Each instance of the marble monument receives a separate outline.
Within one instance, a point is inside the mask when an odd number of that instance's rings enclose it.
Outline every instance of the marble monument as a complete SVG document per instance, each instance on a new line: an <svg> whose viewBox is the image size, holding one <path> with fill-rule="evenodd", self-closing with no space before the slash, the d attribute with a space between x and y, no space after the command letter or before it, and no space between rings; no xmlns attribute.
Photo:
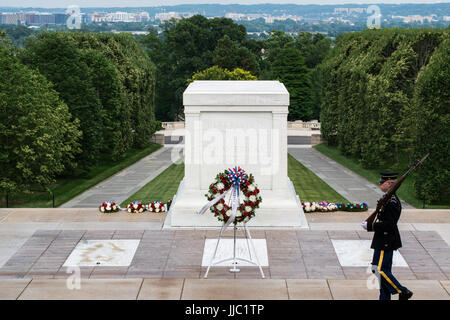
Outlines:
<svg viewBox="0 0 450 320"><path fill-rule="evenodd" d="M248 226L269 227L308 227L302 208L301 203L287 174L287 120L289 100L289 93L283 84L278 81L195 81L188 86L183 95L185 119L185 175L173 200L166 222L166 226L177 227L198 227L221 226L220 222L209 211L203 215L196 214L207 202L205 194L218 173L229 167L239 166L255 176L255 181L261 191L263 200L254 218L248 222Z"/></svg>

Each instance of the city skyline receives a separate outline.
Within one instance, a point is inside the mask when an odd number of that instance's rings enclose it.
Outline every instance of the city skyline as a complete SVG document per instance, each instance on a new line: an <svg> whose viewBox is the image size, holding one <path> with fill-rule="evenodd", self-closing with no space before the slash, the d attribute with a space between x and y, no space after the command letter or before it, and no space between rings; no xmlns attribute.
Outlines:
<svg viewBox="0 0 450 320"><path fill-rule="evenodd" d="M44 2L39 0L17 0L12 6L10 0L0 0L0 7L25 7L48 8L65 8L71 5L77 5L81 7L147 7L168 6L186 4L240 4L244 5L269 3L274 4L296 4L300 5L313 4L323 5L368 4L424 4L447 3L450 1L422 0L390 0L386 1L372 0L347 0L343 1L323 0L314 1L308 0L220 0L134 0L125 1L123 0L49 0Z"/></svg>

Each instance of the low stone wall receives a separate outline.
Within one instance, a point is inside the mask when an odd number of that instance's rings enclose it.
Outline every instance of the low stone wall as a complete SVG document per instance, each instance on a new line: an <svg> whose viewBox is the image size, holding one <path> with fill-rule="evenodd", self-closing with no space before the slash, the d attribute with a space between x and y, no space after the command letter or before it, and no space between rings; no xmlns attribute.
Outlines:
<svg viewBox="0 0 450 320"><path fill-rule="evenodd" d="M316 121L318 120L313 120L308 122L304 122L300 120L296 120L298 121L289 122L288 120L288 124L287 128L293 130L316 130L320 132L321 127L320 122Z"/></svg>
<svg viewBox="0 0 450 320"><path fill-rule="evenodd" d="M318 120L313 120L308 122L304 122L300 120L296 120L298 121L288 121L287 127L288 129L297 130L316 130L320 132L321 126L320 122L316 121ZM182 120L177 122L162 122L162 128L172 130L177 129L181 129L185 128L185 124Z"/></svg>
<svg viewBox="0 0 450 320"><path fill-rule="evenodd" d="M163 133L156 133L152 136L151 141L152 142L157 143L163 145L164 145L165 141L165 138Z"/></svg>
<svg viewBox="0 0 450 320"><path fill-rule="evenodd" d="M162 127L165 129L173 130L176 129L183 129L185 128L185 124L184 121L180 121L176 122L162 122Z"/></svg>
<svg viewBox="0 0 450 320"><path fill-rule="evenodd" d="M325 141L322 137L320 133L316 133L318 134L312 134L311 137L311 145L314 146L321 143L325 142Z"/></svg>

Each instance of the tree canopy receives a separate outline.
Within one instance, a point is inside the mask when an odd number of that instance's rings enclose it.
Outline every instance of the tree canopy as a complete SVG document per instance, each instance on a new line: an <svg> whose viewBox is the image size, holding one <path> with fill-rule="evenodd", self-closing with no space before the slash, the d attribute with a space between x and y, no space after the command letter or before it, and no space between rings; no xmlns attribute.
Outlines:
<svg viewBox="0 0 450 320"><path fill-rule="evenodd" d="M20 191L33 184L45 186L53 182L55 175L60 173L65 169L76 166L75 157L81 151L79 142L82 134L79 128L80 124L77 119L72 119L68 106L60 99L58 94L44 76L22 64L13 53L11 48L0 39L0 97L0 165L1 169L0 189L8 191Z"/></svg>
<svg viewBox="0 0 450 320"><path fill-rule="evenodd" d="M227 69L221 68L217 66L214 66L194 74L191 79L188 79L188 84L196 80L257 80L257 77L252 75L250 72L239 68L235 68L234 70L230 71Z"/></svg>
<svg viewBox="0 0 450 320"><path fill-rule="evenodd" d="M305 64L304 59L300 52L294 48L286 48L280 50L275 58L272 67L273 78L277 79L284 84L289 92L290 96L289 114L288 118L291 120L295 120L299 119L308 120L312 119L313 114L311 92L311 84L309 72Z"/></svg>
<svg viewBox="0 0 450 320"><path fill-rule="evenodd" d="M448 124L448 83L448 69L444 65L449 62L446 48L449 35L448 30L438 29L387 29L385 30L369 30L340 36L331 54L320 67L321 75L323 101L321 107L321 130L328 143L338 146L342 153L356 158L367 168L388 167L395 163L399 163L401 157L409 157L410 164L419 155L423 156L426 150L433 150L433 154L427 162L429 167L428 174L423 173L423 179L436 175L435 179L427 179L428 201L440 198L449 178L440 154L448 151L448 137L440 133ZM425 185L418 182L417 187Z"/></svg>
<svg viewBox="0 0 450 320"><path fill-rule="evenodd" d="M86 168L95 164L100 152L109 154L116 159L132 146L141 147L148 143L156 127L154 112L155 78L155 67L146 53L130 34L100 34L73 32L42 32L35 38L29 40L20 56L23 62L36 69L53 83L60 96L68 106L73 117L79 119L82 132L82 153L78 156L81 167Z"/></svg>

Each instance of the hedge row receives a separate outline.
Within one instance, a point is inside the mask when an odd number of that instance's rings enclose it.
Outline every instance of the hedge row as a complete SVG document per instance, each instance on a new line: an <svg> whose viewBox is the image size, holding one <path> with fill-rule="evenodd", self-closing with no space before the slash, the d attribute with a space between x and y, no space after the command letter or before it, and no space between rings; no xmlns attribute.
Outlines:
<svg viewBox="0 0 450 320"><path fill-rule="evenodd" d="M409 155L409 162L429 152L430 157L416 176L416 190L421 199L425 193L428 202L443 200L449 189L449 124L449 34L448 29L383 29L344 34L338 40L331 54L320 67L323 84L323 99L321 105L321 127L324 138L331 144L337 146L343 154L359 159L363 166L367 168L389 167L393 163L398 163L404 154Z"/></svg>

